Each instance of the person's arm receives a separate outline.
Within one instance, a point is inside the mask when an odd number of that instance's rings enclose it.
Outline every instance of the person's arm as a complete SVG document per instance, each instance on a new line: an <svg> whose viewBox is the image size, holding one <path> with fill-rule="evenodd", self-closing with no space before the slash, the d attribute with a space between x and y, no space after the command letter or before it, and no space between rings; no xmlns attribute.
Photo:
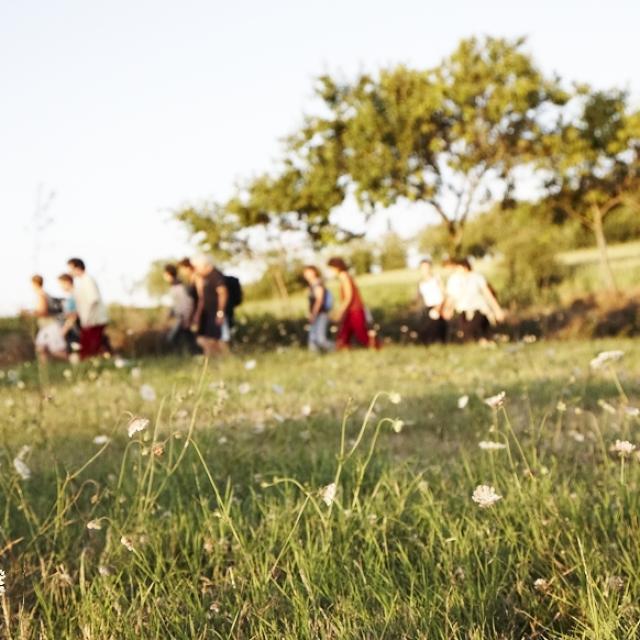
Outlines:
<svg viewBox="0 0 640 640"><path fill-rule="evenodd" d="M447 285L443 287L443 301L440 308L440 316L446 320L452 320L454 313L454 304L453 297L451 293L451 288L447 281Z"/></svg>
<svg viewBox="0 0 640 640"><path fill-rule="evenodd" d="M228 292L226 287L223 283L216 288L218 303L216 314L216 324L221 325L224 323L225 317L225 311L228 299Z"/></svg>
<svg viewBox="0 0 640 640"><path fill-rule="evenodd" d="M82 279L86 281L83 284L83 295L85 299L87 305L89 309L93 310L97 307L100 302L100 296L99 291L97 285L95 281L92 277L86 277Z"/></svg>
<svg viewBox="0 0 640 640"><path fill-rule="evenodd" d="M70 330L74 327L77 321L78 317L77 312L70 312L65 315L65 320L62 327L62 333L66 336Z"/></svg>
<svg viewBox="0 0 640 640"><path fill-rule="evenodd" d="M504 322L505 317L505 313L496 298L488 284L485 278L483 279L481 287L482 294L490 309L496 323Z"/></svg>
<svg viewBox="0 0 640 640"><path fill-rule="evenodd" d="M319 283L318 285L314 285L314 293L315 299L314 304L310 312L310 322L314 322L322 310L324 302L325 296L325 287Z"/></svg>

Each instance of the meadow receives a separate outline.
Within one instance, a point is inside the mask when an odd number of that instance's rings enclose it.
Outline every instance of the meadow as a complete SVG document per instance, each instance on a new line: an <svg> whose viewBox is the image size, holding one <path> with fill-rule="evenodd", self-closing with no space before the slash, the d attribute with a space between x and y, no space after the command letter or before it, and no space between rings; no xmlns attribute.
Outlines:
<svg viewBox="0 0 640 640"><path fill-rule="evenodd" d="M4 638L83 639L172 638L442 638L503 639L636 638L640 627L640 462L634 448L640 429L640 346L632 340L546 342L527 340L490 346L391 346L376 353L363 351L316 357L294 347L232 356L208 363L201 358L113 359L42 371L28 363L0 373L1 435L0 568L5 572L1 615ZM592 362L599 352L615 350L610 359Z"/></svg>

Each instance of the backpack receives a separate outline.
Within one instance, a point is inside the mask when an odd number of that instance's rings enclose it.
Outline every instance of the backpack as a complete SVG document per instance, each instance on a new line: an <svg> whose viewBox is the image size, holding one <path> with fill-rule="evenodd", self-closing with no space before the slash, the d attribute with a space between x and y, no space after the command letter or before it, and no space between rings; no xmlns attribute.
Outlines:
<svg viewBox="0 0 640 640"><path fill-rule="evenodd" d="M48 315L53 316L62 314L64 311L64 303L63 299L54 297L47 295L47 311Z"/></svg>
<svg viewBox="0 0 640 640"><path fill-rule="evenodd" d="M228 275L223 275L224 283L228 293L227 307L231 309L241 305L243 301L243 292L241 284L237 277Z"/></svg>
<svg viewBox="0 0 640 640"><path fill-rule="evenodd" d="M329 289L325 286L324 288L325 292L323 304L322 309L323 312L327 312L331 310L333 306L334 301L333 299L333 295Z"/></svg>

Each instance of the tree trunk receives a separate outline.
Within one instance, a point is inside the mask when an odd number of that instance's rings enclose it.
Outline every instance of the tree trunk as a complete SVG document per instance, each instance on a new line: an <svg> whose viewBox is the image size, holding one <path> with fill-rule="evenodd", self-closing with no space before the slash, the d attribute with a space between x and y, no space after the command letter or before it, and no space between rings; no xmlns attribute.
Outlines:
<svg viewBox="0 0 640 640"><path fill-rule="evenodd" d="M275 268L274 275L274 279L280 295L282 298L288 302L289 298L288 292L284 278L281 270L279 266Z"/></svg>
<svg viewBox="0 0 640 640"><path fill-rule="evenodd" d="M608 256L607 243L604 231L603 222L603 216L601 210L598 206L593 206L593 225L592 229L594 233L597 245L599 251L601 274L604 286L609 290L617 293L618 290Z"/></svg>
<svg viewBox="0 0 640 640"><path fill-rule="evenodd" d="M448 221L447 228L449 237L449 241L448 243L450 251L450 258L461 258L466 256L460 255L463 237L463 228L460 223L453 221Z"/></svg>

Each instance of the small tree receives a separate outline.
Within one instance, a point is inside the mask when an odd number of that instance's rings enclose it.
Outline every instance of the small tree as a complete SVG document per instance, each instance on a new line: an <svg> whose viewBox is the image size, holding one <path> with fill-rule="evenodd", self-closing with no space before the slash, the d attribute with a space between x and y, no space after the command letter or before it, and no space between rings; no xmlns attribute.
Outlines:
<svg viewBox="0 0 640 640"><path fill-rule="evenodd" d="M140 284L141 284L152 299L159 300L162 296L166 294L168 290L168 286L163 276L165 265L169 263L175 263L175 260L169 259L159 259L152 262L146 275Z"/></svg>
<svg viewBox="0 0 640 640"><path fill-rule="evenodd" d="M406 268L407 264L407 257L406 242L397 234L393 232L388 232L382 240L380 254L380 265L383 271L387 271Z"/></svg>
<svg viewBox="0 0 640 640"><path fill-rule="evenodd" d="M357 275L363 275L371 272L374 262L374 249L371 244L363 240L357 240L349 244L349 261L353 269Z"/></svg>

